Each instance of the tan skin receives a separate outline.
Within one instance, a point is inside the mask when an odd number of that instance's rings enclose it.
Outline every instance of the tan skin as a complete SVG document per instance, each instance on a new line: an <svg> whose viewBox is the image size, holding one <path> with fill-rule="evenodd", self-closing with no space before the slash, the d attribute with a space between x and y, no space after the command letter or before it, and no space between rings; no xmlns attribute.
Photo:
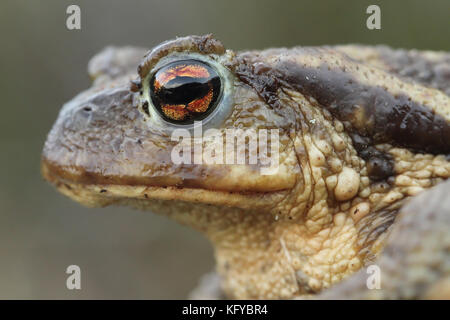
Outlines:
<svg viewBox="0 0 450 320"><path fill-rule="evenodd" d="M450 186L445 180L450 176L450 90L449 83L450 55L445 53L396 51L388 48L353 46L281 49L241 52L226 50L220 42L210 36L191 36L166 42L148 52L135 48L107 49L92 59L88 68L94 84L64 106L45 144L42 159L42 174L64 194L87 206L126 205L166 215L205 234L214 246L220 284L215 295L206 296L200 288L199 296L261 299L306 297L357 298L425 298L448 297L450 277L448 248L450 244L448 234L450 207L446 199ZM279 168L275 175L261 175L261 164L174 164L170 153L177 142L169 138L175 128L156 113L150 90L152 77L162 66L188 58L204 61L219 73L223 86L216 107L219 111L206 116L206 128L214 128L222 132L231 128L279 129ZM368 290L365 284L365 267L375 262L380 265L385 281L381 290ZM401 237L407 234L422 241L423 247L418 249ZM407 271L400 274L391 268L393 261ZM418 275L424 272L432 275L425 280ZM405 207L411 197L415 200Z"/></svg>

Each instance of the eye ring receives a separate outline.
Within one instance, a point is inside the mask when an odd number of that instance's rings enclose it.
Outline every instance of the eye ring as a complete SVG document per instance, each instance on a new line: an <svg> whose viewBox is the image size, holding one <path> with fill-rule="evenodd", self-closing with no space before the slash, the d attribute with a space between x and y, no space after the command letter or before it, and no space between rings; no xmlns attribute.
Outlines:
<svg viewBox="0 0 450 320"><path fill-rule="evenodd" d="M195 121L199 121L205 119L217 106L222 94L222 82L221 78L214 68L205 62L194 59L182 59L184 60L173 61L168 63L156 70L149 79L149 85L150 97L155 108L161 117L166 121L177 124L191 124Z"/></svg>

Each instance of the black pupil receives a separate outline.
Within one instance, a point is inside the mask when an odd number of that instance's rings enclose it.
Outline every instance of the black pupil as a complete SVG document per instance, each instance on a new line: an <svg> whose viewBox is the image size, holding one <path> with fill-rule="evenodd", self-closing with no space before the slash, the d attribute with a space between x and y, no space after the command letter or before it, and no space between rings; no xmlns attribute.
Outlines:
<svg viewBox="0 0 450 320"><path fill-rule="evenodd" d="M160 98L162 102L169 104L185 104L202 97L207 94L210 88L208 82L200 81L203 79L197 79L189 77L177 77L170 81L164 86L160 90L158 93L158 97Z"/></svg>
<svg viewBox="0 0 450 320"><path fill-rule="evenodd" d="M170 63L159 69L150 79L150 95L154 106L161 116L166 120L177 123L193 123L194 120L201 120L207 117L215 107L221 91L221 82L220 77L212 67L198 60L183 60Z"/></svg>

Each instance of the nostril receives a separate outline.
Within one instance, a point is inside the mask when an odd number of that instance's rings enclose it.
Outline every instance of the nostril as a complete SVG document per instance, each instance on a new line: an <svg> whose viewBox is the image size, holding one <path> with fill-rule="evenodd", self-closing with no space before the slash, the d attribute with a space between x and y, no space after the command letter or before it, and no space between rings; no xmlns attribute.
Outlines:
<svg viewBox="0 0 450 320"><path fill-rule="evenodd" d="M83 110L87 112L91 112L92 110L92 108L88 106L84 106L86 107L83 107Z"/></svg>

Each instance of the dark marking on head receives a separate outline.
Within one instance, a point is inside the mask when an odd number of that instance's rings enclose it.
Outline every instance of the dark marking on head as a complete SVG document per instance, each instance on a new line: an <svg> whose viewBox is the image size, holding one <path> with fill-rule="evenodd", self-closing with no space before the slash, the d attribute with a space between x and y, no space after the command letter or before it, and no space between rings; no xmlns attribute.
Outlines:
<svg viewBox="0 0 450 320"><path fill-rule="evenodd" d="M142 106L144 112L149 116L150 116L149 107L149 105L147 101L145 101Z"/></svg>
<svg viewBox="0 0 450 320"><path fill-rule="evenodd" d="M353 142L354 147L360 156L365 160L367 164L368 174L370 178L374 181L378 181L385 180L395 174L394 165L394 161L391 155L387 153L382 152L370 145L372 142L370 138L364 137L358 134L352 133L351 132L350 136Z"/></svg>
<svg viewBox="0 0 450 320"><path fill-rule="evenodd" d="M237 63L235 67L235 73L240 79L240 80L254 88L263 99L271 106L275 108L279 108L279 102L277 94L277 90L281 86L276 73L272 68L263 63L254 63L248 60L245 57Z"/></svg>
<svg viewBox="0 0 450 320"><path fill-rule="evenodd" d="M441 116L437 114L431 109L414 101L405 94L395 96L388 92L386 88L362 84L351 76L345 69L332 69L326 63L316 68L301 65L285 59L280 59L271 66L248 55L243 55L235 60L234 70L239 79L254 88L265 101L275 109L279 108L278 89L282 87L298 91L307 97L312 97L342 122L349 133L360 156L368 162L369 174L373 180L382 180L394 175L393 161L391 156L376 149L373 145L386 143L420 152L435 154L450 154L450 124Z"/></svg>
<svg viewBox="0 0 450 320"><path fill-rule="evenodd" d="M352 76L341 70L330 70L327 65L323 65L316 69L304 67L290 62L285 62L275 67L285 82L305 95L314 97L321 105L325 107L340 120L351 125L350 130L366 137L370 137L373 143L387 143L421 152L426 152L434 154L445 154L450 153L450 125L442 116L438 115L431 109L414 101L410 97L403 95L394 96L385 89L377 86L370 86L362 84L356 80ZM362 112L362 121L354 114Z"/></svg>
<svg viewBox="0 0 450 320"><path fill-rule="evenodd" d="M139 79L135 79L130 82L130 91L135 92L139 92L141 90L142 86L142 84L140 80Z"/></svg>

